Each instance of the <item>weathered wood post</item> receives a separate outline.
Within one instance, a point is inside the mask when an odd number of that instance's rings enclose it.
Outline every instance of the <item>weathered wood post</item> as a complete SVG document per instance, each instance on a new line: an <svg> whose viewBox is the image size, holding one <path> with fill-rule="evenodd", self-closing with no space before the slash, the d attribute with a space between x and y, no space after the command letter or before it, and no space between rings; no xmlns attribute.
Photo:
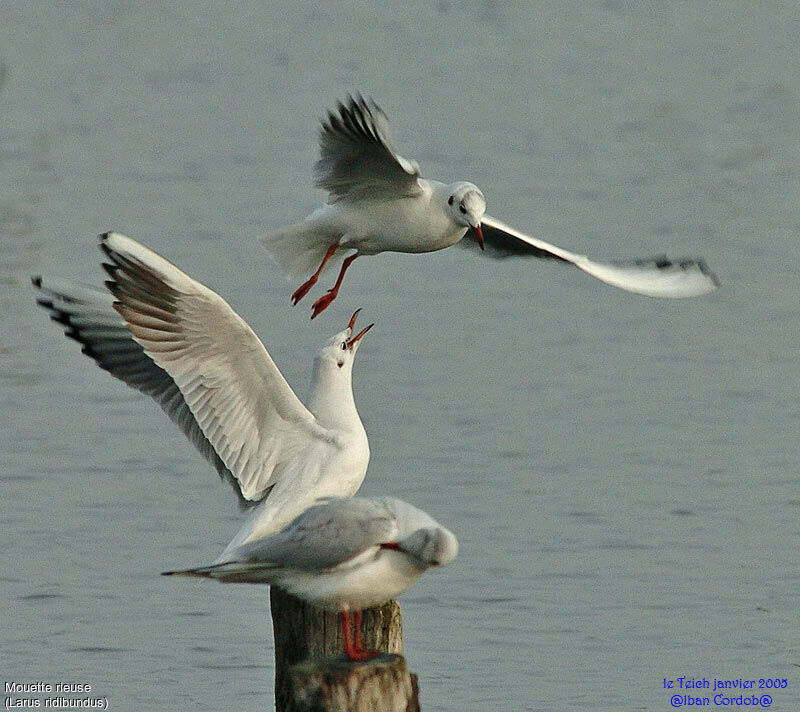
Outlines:
<svg viewBox="0 0 800 712"><path fill-rule="evenodd" d="M412 712L419 710L416 675L409 673L402 655L402 618L399 605L395 600L362 613L361 640L365 648L382 651L386 654L364 663L348 662L343 654L344 644L342 639L338 614L319 610L272 586L270 595L275 647L275 696L277 712Z"/></svg>

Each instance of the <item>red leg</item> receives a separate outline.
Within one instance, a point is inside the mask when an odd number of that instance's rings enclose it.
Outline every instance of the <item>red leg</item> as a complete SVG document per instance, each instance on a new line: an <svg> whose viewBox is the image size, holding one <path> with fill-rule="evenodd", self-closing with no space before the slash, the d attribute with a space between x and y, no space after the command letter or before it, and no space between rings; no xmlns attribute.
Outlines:
<svg viewBox="0 0 800 712"><path fill-rule="evenodd" d="M361 644L361 610L357 610L353 612L354 626L354 647L358 654L362 656L365 660L367 656L367 652Z"/></svg>
<svg viewBox="0 0 800 712"><path fill-rule="evenodd" d="M348 610L341 610L340 614L340 618L345 648L345 653L348 659L352 661L363 661L365 658L359 646L354 645L351 633L349 615ZM358 629L356 629L356 638L358 635Z"/></svg>
<svg viewBox="0 0 800 712"><path fill-rule="evenodd" d="M295 291L292 296L292 302L295 305L305 296L316 283L325 266L335 253L339 246L338 240L329 247L320 265L313 275Z"/></svg>
<svg viewBox="0 0 800 712"><path fill-rule="evenodd" d="M338 278L333 287L324 295L317 300L313 305L312 319L329 306L331 302L335 299L337 295L347 269L359 254L357 252L344 259Z"/></svg>
<svg viewBox="0 0 800 712"><path fill-rule="evenodd" d="M354 630L351 637L349 614L347 610L341 610L340 617L345 647L345 653L349 660L354 661L365 661L381 655L379 651L368 650L362 647L360 640L361 636L361 611L354 611L353 615L354 621Z"/></svg>
<svg viewBox="0 0 800 712"><path fill-rule="evenodd" d="M358 610L353 612L354 624L354 646L356 650L362 657L362 659L367 660L372 659L381 655L381 651L377 650L369 649L364 648L361 643L361 625L362 611Z"/></svg>

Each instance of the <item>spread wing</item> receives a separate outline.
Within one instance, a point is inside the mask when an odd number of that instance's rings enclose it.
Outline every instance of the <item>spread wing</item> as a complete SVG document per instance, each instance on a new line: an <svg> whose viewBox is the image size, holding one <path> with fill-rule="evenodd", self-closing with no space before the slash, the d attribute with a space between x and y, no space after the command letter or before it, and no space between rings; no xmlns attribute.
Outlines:
<svg viewBox="0 0 800 712"><path fill-rule="evenodd" d="M715 290L719 285L719 281L703 260L690 258L672 260L664 256L602 263L593 261L583 255L579 255L525 234L488 215L484 215L481 225L487 254L495 257L518 256L530 256L553 259L571 264L606 283L625 290L649 296L675 298L698 296ZM473 246L470 234L458 244Z"/></svg>
<svg viewBox="0 0 800 712"><path fill-rule="evenodd" d="M42 293L36 302L49 312L52 320L62 325L66 335L82 344L82 352L91 358L102 368L128 385L153 398L213 466L221 476L232 484L238 495L242 497L238 484L232 474L203 433L174 380L147 355L141 345L135 341L125 323L113 307L114 298L110 293L64 281L45 280L41 277L34 277L32 282ZM248 500L241 499L245 506Z"/></svg>
<svg viewBox="0 0 800 712"><path fill-rule="evenodd" d="M104 266L112 278L106 284L116 300L96 290L67 285L59 287L38 278L33 282L45 295L38 300L99 365L129 385L153 397L222 475L234 483L244 504L263 499L280 478L290 477L309 447L337 448L334 441L292 391L257 336L223 299L144 246L118 233L101 235L101 247L112 262Z"/></svg>
<svg viewBox="0 0 800 712"><path fill-rule="evenodd" d="M350 97L347 105L337 104L338 113L330 112L322 124L320 135L321 155L315 166L315 184L329 192L329 203L341 200L356 200L373 197L397 198L416 195L420 192L418 165L398 155L393 148L388 121L384 113L374 102L364 100L360 95L355 98Z"/></svg>

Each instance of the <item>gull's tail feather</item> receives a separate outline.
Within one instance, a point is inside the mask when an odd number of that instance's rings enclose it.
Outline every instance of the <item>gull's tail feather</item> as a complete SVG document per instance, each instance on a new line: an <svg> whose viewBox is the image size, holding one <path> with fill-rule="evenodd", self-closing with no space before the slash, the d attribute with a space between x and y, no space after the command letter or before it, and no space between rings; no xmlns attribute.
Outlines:
<svg viewBox="0 0 800 712"><path fill-rule="evenodd" d="M223 583L271 583L275 569L274 565L264 562L229 562L189 569L163 572L162 576L178 576L215 579Z"/></svg>
<svg viewBox="0 0 800 712"><path fill-rule="evenodd" d="M271 258L277 262L292 280L306 278L318 268L330 246L340 239L338 235L316 229L306 220L270 233L262 237L262 242ZM346 251L341 249L326 265L326 269L340 261Z"/></svg>
<svg viewBox="0 0 800 712"><path fill-rule="evenodd" d="M162 572L161 576L183 576L188 577L209 578L213 577L213 573L209 570L214 567L202 567L196 569L178 570Z"/></svg>

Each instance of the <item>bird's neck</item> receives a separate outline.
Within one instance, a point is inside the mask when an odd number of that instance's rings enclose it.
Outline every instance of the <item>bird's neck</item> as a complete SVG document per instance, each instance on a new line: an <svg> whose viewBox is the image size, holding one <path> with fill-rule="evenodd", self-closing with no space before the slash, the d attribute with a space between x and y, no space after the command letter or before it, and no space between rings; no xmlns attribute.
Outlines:
<svg viewBox="0 0 800 712"><path fill-rule="evenodd" d="M352 369L346 367L341 369L329 363L315 363L311 391L308 398L308 407L321 424L331 427L336 427L348 430L362 426L355 404L352 387Z"/></svg>
<svg viewBox="0 0 800 712"><path fill-rule="evenodd" d="M436 181L429 181L430 193L430 203L442 209L446 214L448 199L452 193L450 185Z"/></svg>

